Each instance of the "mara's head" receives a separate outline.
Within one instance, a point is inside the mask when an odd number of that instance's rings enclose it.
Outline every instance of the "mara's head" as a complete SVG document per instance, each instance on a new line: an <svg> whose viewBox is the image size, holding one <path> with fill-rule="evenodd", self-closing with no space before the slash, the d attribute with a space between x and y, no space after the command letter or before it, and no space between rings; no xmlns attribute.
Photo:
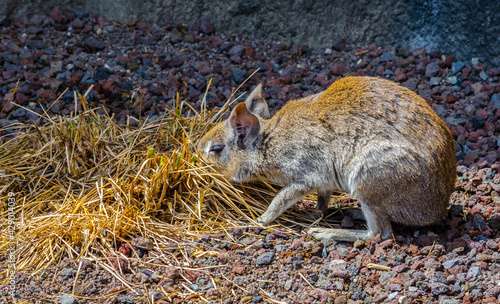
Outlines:
<svg viewBox="0 0 500 304"><path fill-rule="evenodd" d="M198 149L200 154L214 164L215 169L234 182L240 182L244 181L248 178L242 175L241 168L248 160L252 153L256 149L255 145L260 133L262 121L269 118L269 111L266 103L262 96L262 86L258 85L248 97L244 103L241 103L234 107L228 119L216 125L202 137L198 143Z"/></svg>

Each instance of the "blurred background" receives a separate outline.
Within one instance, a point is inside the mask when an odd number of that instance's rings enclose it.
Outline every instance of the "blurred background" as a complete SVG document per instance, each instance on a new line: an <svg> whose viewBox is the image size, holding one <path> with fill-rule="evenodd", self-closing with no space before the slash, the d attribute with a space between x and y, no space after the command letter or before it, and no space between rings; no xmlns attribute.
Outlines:
<svg viewBox="0 0 500 304"><path fill-rule="evenodd" d="M201 20L208 20L219 31L227 31L296 44L300 46L307 45L313 48L330 47L339 51L352 47L366 46L372 43L384 47L396 47L402 44L410 49L425 47L428 51L439 50L444 53L451 53L461 60L470 60L474 57L479 57L483 63L499 65L500 41L500 2L483 0L413 0L409 1L389 0L372 0L350 1L342 0L320 1L303 0L281 1L272 0L256 1L237 0L233 1L132 0L37 0L1 0L0 5L0 17L41 14L48 15L55 5L63 12L67 9L77 12L92 12L112 21L126 23L136 20L163 25L168 22L175 24L198 25Z"/></svg>

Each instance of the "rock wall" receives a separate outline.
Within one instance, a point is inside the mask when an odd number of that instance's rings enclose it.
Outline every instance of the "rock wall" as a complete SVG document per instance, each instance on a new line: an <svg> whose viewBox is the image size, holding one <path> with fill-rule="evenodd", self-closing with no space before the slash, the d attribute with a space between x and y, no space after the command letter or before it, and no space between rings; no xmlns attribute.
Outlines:
<svg viewBox="0 0 500 304"><path fill-rule="evenodd" d="M409 1L397 0L321 0L317 1L307 0L220 1L152 0L47 0L0 0L0 16L16 16L40 13L48 14L53 7L58 6L62 11L67 10L91 12L115 21L126 22L138 19L160 25L170 22L198 25L201 19L205 19L212 23L218 31L229 31L316 47L342 47L340 41L349 46L366 46L372 43L385 47L394 47L404 45L410 48L425 47L430 51L438 49L447 54L454 54L463 61L476 57L486 63L500 66L500 1L478 0L413 0Z"/></svg>

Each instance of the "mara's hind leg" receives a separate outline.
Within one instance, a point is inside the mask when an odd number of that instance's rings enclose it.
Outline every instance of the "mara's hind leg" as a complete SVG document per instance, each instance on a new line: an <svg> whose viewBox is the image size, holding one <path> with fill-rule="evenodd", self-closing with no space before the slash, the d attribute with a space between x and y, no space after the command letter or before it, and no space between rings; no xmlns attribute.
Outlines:
<svg viewBox="0 0 500 304"><path fill-rule="evenodd" d="M376 212L365 203L361 202L362 210L364 216L368 227L368 230L374 235L380 234L382 239L387 239L392 237L392 226L389 218L385 215L380 212Z"/></svg>
<svg viewBox="0 0 500 304"><path fill-rule="evenodd" d="M369 230L336 229L324 228L310 228L307 233L318 239L332 239L340 241L348 241L353 242L357 240L367 240L373 236L379 234L381 234L382 239L389 239L392 235L392 229L390 221L384 214L376 213L367 205L361 202L362 211Z"/></svg>

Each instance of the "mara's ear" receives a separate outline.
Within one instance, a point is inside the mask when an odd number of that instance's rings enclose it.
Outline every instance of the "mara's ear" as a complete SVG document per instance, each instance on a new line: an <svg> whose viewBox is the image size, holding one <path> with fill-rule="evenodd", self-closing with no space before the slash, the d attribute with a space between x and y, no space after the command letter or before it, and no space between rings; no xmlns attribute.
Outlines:
<svg viewBox="0 0 500 304"><path fill-rule="evenodd" d="M259 84L250 94L248 98L246 99L245 103L248 110L254 114L259 116L264 119L266 119L270 118L268 107L266 102L262 96L262 84Z"/></svg>
<svg viewBox="0 0 500 304"><path fill-rule="evenodd" d="M258 136L260 129L260 122L256 115L255 115L248 110L245 103L240 103L234 108L229 117L229 121L231 128L235 133L238 139L237 140L238 149L245 149L251 145L255 141Z"/></svg>

